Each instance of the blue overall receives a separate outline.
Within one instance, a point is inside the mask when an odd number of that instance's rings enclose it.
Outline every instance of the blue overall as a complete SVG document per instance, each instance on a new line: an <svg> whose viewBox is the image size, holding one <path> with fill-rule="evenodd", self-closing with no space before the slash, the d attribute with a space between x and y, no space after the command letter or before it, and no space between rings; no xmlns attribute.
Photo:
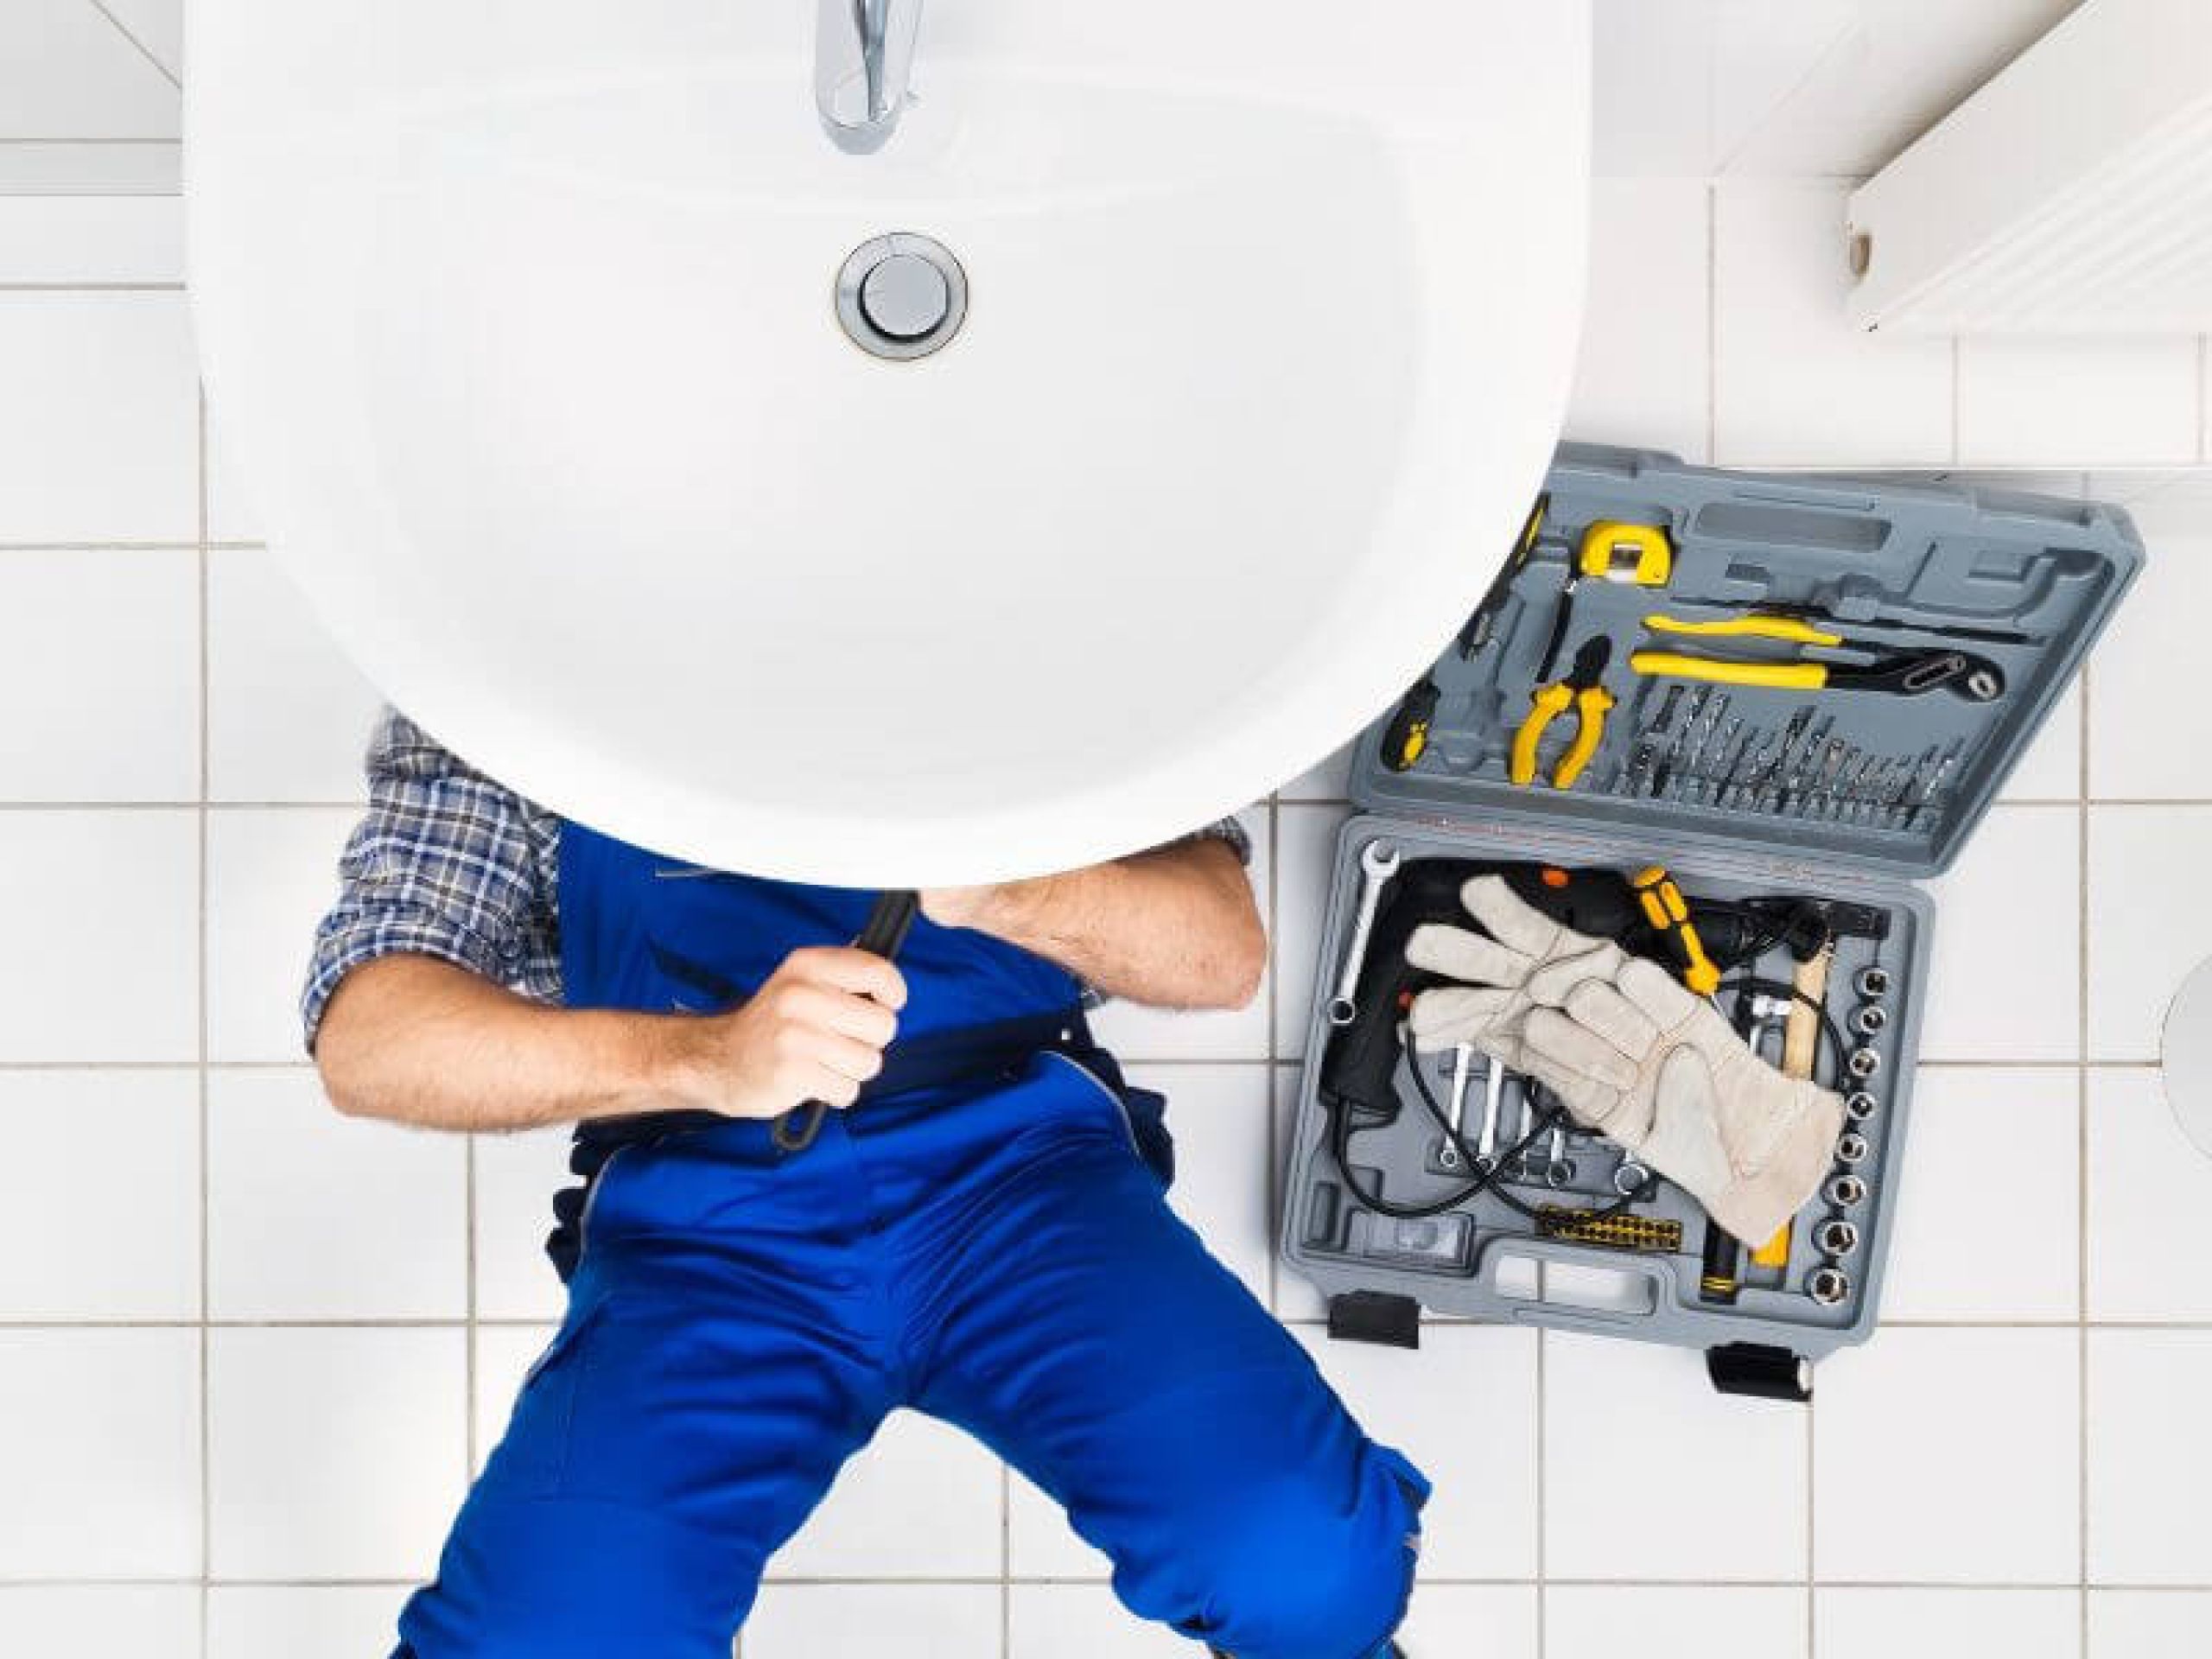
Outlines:
<svg viewBox="0 0 2212 1659"><path fill-rule="evenodd" d="M1357 1659L1379 1649L1404 1612L1426 1482L1401 1456L1367 1440L1299 1345L1166 1207L1159 1097L1132 1090L1083 1033L1077 983L1063 970L1003 941L919 920L900 959L911 994L882 1080L802 1154L779 1154L764 1122L679 1118L578 1139L587 1191L552 1246L569 1280L566 1319L524 1384L508 1429L460 1514L434 1582L404 1610L398 1659L728 1659L763 1569L893 1408L913 1408L968 1430L1065 1505L1077 1530L1109 1555L1126 1606L1242 1659ZM563 829L559 898L566 993L569 1005L660 1012L725 1007L753 991L792 948L849 943L865 923L869 895L698 872L572 825Z"/></svg>

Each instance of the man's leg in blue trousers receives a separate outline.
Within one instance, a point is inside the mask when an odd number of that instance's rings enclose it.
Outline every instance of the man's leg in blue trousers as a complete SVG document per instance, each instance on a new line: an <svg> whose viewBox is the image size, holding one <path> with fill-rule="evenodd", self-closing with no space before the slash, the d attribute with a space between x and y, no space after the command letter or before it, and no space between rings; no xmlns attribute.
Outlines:
<svg viewBox="0 0 2212 1659"><path fill-rule="evenodd" d="M1410 1592L1426 1482L1400 1455L1366 1439L1301 1347L1166 1206L1160 1185L1103 1112L1095 1134L1061 1137L1044 1156L1032 1142L998 1175L987 1205L969 1205L928 1273L940 1291L917 1404L981 1437L1066 1508L1076 1530L1113 1560L1116 1592L1130 1609L1242 1659L1363 1659L1386 1652Z"/></svg>

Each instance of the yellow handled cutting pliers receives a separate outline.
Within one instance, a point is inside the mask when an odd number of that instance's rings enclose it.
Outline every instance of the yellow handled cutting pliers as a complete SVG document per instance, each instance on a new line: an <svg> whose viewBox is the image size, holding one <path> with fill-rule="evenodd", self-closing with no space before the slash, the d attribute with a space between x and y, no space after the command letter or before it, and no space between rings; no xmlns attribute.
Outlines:
<svg viewBox="0 0 2212 1659"><path fill-rule="evenodd" d="M1942 690L1972 702L1992 702L2004 696L2007 683L2002 667L1988 658L1952 650L1899 650L1856 640L1790 616L1755 614L1709 622L1688 622L1663 615L1646 616L1645 626L1652 632L1700 639L1751 639L1870 656L1875 660L1862 664L1835 663L1803 657L1788 660L1724 658L1658 651L1633 652L1629 665L1638 675L1793 690L1863 690L1910 696Z"/></svg>
<svg viewBox="0 0 2212 1659"><path fill-rule="evenodd" d="M1561 790L1571 789L1602 745L1607 716L1616 701L1603 687L1602 679L1611 661L1611 639L1600 635L1587 641L1580 648L1570 672L1562 679L1539 687L1533 696L1531 710L1517 731L1510 751L1509 776L1515 785L1528 786L1535 780L1541 742L1552 722L1572 709L1580 721L1576 736L1554 771L1551 786Z"/></svg>

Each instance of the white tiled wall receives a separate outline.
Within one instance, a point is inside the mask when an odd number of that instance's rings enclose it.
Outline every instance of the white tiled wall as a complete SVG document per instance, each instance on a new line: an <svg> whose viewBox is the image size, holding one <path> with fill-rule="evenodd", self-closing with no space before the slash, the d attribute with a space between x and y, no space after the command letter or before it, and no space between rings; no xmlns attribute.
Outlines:
<svg viewBox="0 0 2212 1659"><path fill-rule="evenodd" d="M1520 1659L1864 1659L1977 1648L2038 1659L2197 1659L2212 1632L2212 1558L2199 1517L2212 1478L2210 1162L2180 1140L2152 1069L2165 1001L2212 931L2212 715L2189 683L2212 546L2202 341L2012 346L1870 340L1840 323L1840 210L1847 185L2058 14L2065 1L1605 0L1593 302L1572 430L1730 464L2037 469L2041 486L2128 501L2156 555L2142 589L1940 896L1939 965L1885 1332L1827 1366L1811 1411L1718 1400L1688 1356L1525 1331L1435 1326L1419 1356L1328 1344L1317 1298L1274 1264L1268 1221L1313 970L1323 877L1347 789L1337 756L1247 814L1277 950L1265 994L1248 1014L1182 1020L1117 1009L1104 1023L1142 1081L1173 1096L1185 1169L1175 1202L1302 1336L1354 1406L1439 1477L1411 1652ZM449 1141L338 1120L298 1059L290 1007L302 950L359 789L356 753L375 701L286 585L200 416L172 200L0 197L0 690L17 714L0 740L0 904L16 941L0 980L0 1652L220 1659L377 1653L559 1308L539 1248L563 1137ZM893 1652L916 1659L1135 1659L1189 1649L1121 1613L1096 1557L1027 1484L952 1432L900 1415L781 1557L744 1644L747 1659ZM65 137L132 138L174 130L176 0L10 0L0 4L0 147L58 104L25 82L23 49L76 89Z"/></svg>

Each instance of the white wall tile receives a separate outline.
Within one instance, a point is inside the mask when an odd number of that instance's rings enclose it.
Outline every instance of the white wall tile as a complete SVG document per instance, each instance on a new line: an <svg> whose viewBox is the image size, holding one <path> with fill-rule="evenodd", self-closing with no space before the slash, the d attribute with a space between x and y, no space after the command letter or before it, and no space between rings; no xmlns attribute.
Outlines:
<svg viewBox="0 0 2212 1659"><path fill-rule="evenodd" d="M422 1580L433 1569L442 1537L464 1492L466 1471L466 1332L454 1328L232 1328L210 1332L211 1571L219 1579Z"/></svg>
<svg viewBox="0 0 2212 1659"><path fill-rule="evenodd" d="M1440 1659L1536 1659L1540 1650L1538 1591L1531 1585L1427 1585L1416 1587L1400 1637L1408 1654Z"/></svg>
<svg viewBox="0 0 2212 1659"><path fill-rule="evenodd" d="M1949 874L1928 886L1936 902L1931 976L1919 1049L1923 1060L2070 1060L2080 1047L2081 957L2079 814L2074 808L2000 805L1990 812ZM2033 902L2024 902L2031 883Z"/></svg>
<svg viewBox="0 0 2212 1659"><path fill-rule="evenodd" d="M212 1070L208 1076L209 1303L211 1317L226 1319L460 1319L467 1314L466 1141L462 1138L342 1116L330 1105L313 1070Z"/></svg>
<svg viewBox="0 0 2212 1659"><path fill-rule="evenodd" d="M0 551L0 703L20 712L0 734L0 791L9 801L178 801L198 798L200 769L200 573L194 552L174 551Z"/></svg>
<svg viewBox="0 0 2212 1659"><path fill-rule="evenodd" d="M2198 340L2193 337L2050 339L1986 336L1961 338L1959 346L1959 452L1964 464L2082 467L2104 465L2188 464L2197 458L2202 400Z"/></svg>
<svg viewBox="0 0 2212 1659"><path fill-rule="evenodd" d="M1710 445L1711 292L1710 188L1703 178L1599 179L1593 185L1589 289L1577 375L1565 429L1569 439L1669 450L1693 461L1707 459ZM1673 107L1671 99L1639 99L1646 109Z"/></svg>
<svg viewBox="0 0 2212 1659"><path fill-rule="evenodd" d="M903 1409L888 1416L872 1443L847 1464L821 1507L767 1565L768 1576L788 1579L846 1579L972 1578L996 1576L1001 1558L1001 1465L995 1456L957 1428Z"/></svg>
<svg viewBox="0 0 2212 1659"><path fill-rule="evenodd" d="M2152 1070L2095 1071L2088 1077L2088 1309L2093 1319L2135 1321L2212 1320L2212 1238L2192 1218L2212 1215L2212 1162L2185 1136L2166 1099L2159 1073Z"/></svg>
<svg viewBox="0 0 2212 1659"><path fill-rule="evenodd" d="M193 543L199 532L199 456L196 366L181 293L87 293L0 291L0 440L10 465L0 470L0 538L14 543Z"/></svg>
<svg viewBox="0 0 2212 1659"><path fill-rule="evenodd" d="M554 1225L551 1201L558 1191L578 1183L567 1169L571 1132L560 1128L511 1135L479 1135L474 1154L475 1304L478 1318L498 1319L556 1319L565 1304L564 1290L545 1253L544 1243Z"/></svg>
<svg viewBox="0 0 2212 1659"><path fill-rule="evenodd" d="M1883 1296L1882 1317L1890 1320L1961 1321L2070 1319L2077 1315L2079 1297L2079 1082L2071 1070L2011 1070L1923 1066L1916 1076L1904 1166L1891 1192L1897 1207ZM2004 1240L1999 1249L1961 1249L1961 1240Z"/></svg>
<svg viewBox="0 0 2212 1659"><path fill-rule="evenodd" d="M766 1587L741 1636L743 1659L809 1659L896 1652L901 1659L973 1659L1000 1651L1001 1620L1001 1590L996 1585L911 1585L806 1586L779 1585Z"/></svg>
<svg viewBox="0 0 2212 1659"><path fill-rule="evenodd" d="M1854 328L1844 308L1849 287L1842 185L1803 181L1723 184L1715 195L1714 453L1726 466L1910 467L1946 464L1953 454L1953 354L1950 341L1872 336Z"/></svg>
<svg viewBox="0 0 2212 1659"><path fill-rule="evenodd" d="M216 811L208 817L207 981L210 1058L223 1062L288 1062L304 1058L297 1001L312 951L315 930L338 893L337 858L359 814L351 810L238 810Z"/></svg>
<svg viewBox="0 0 2212 1659"><path fill-rule="evenodd" d="M0 1589L0 1651L60 1659L200 1659L200 1592L196 1585L162 1586L22 1586Z"/></svg>
<svg viewBox="0 0 2212 1659"><path fill-rule="evenodd" d="M172 78L180 77L183 60L183 0L99 0L100 3L130 35Z"/></svg>
<svg viewBox="0 0 2212 1659"><path fill-rule="evenodd" d="M2187 975L2212 951L2212 884L2186 877L2202 868L2205 848L2212 845L2212 806L2099 806L2088 812L2088 1058L2102 1060L2144 1061L2158 1059L2166 1010Z"/></svg>
<svg viewBox="0 0 2212 1659"><path fill-rule="evenodd" d="M2069 683L2002 788L1999 801L2071 801L2082 798L2083 712L2082 685L2079 677Z"/></svg>
<svg viewBox="0 0 2212 1659"><path fill-rule="evenodd" d="M1815 1567L1822 1580L1941 1583L2069 1584L2079 1573L2078 1445L2080 1402L2078 1335L2073 1329L1888 1329L1868 1345L1843 1351L1821 1363L1815 1426Z"/></svg>
<svg viewBox="0 0 2212 1659"><path fill-rule="evenodd" d="M0 1570L18 1580L111 1578L159 1579L197 1576L200 1560L200 1333L194 1329L0 1331L0 1468L6 1471L6 1503L0 1507Z"/></svg>
<svg viewBox="0 0 2212 1659"><path fill-rule="evenodd" d="M2201 1659L2206 1630L2212 1630L2212 1592L2092 1590L2088 1594L2088 1659Z"/></svg>
<svg viewBox="0 0 2212 1659"><path fill-rule="evenodd" d="M1472 1579L1534 1577L1536 1555L1536 1337L1527 1331L1455 1324L1427 1328L1418 1353L1331 1340L1325 1332L1302 1328L1298 1333L1370 1437L1403 1452L1436 1488L1422 1516L1421 1573L1429 1577ZM1471 1424L1489 1426L1480 1433L1469 1432Z"/></svg>
<svg viewBox="0 0 2212 1659"><path fill-rule="evenodd" d="M310 1655L372 1656L387 1652L396 1642L396 1620L411 1591L395 1586L218 1586L209 1592L207 1659L302 1659Z"/></svg>
<svg viewBox="0 0 2212 1659"><path fill-rule="evenodd" d="M1322 759L1300 775L1284 783L1278 792L1283 801L1343 801L1349 798L1351 763L1354 745L1347 743Z"/></svg>
<svg viewBox="0 0 2212 1659"><path fill-rule="evenodd" d="M1689 1351L1564 1333L1545 1337L1545 1572L1560 1579L1776 1580L1802 1576L1807 1560L1808 1443L1805 1412L1798 1406L1723 1396L1713 1389L1700 1355ZM1645 1503L1623 1500L1624 1468L1632 1468L1635 1491L1665 1494L1666 1522L1656 1525ZM1730 1546L1716 1552L1713 1541L1726 1537Z"/></svg>
<svg viewBox="0 0 2212 1659"><path fill-rule="evenodd" d="M1264 983L1249 1006L1241 1010L1196 1013L1143 1007L1128 1001L1110 1002L1092 1016L1091 1025L1099 1040L1125 1063L1148 1061L1259 1059L1266 1057L1268 1046L1269 989ZM1238 816L1254 842L1249 875L1265 918L1273 861L1269 816L1265 808L1253 808Z"/></svg>
<svg viewBox="0 0 2212 1659"><path fill-rule="evenodd" d="M1910 1656L1977 1652L2000 1654L2006 1659L2081 1659L2081 1592L2072 1589L2037 1590L1843 1588L1816 1592L1816 1659L1909 1659Z"/></svg>
<svg viewBox="0 0 2212 1659"><path fill-rule="evenodd" d="M1009 1478L1007 1519L1008 1571L1015 1579L1106 1580L1112 1571L1109 1559L1076 1534L1060 1507L1016 1471Z"/></svg>
<svg viewBox="0 0 2212 1659"><path fill-rule="evenodd" d="M2193 493L2164 491L2131 508L2148 554L2143 572L2092 658L2091 779L2095 798L2130 799L2212 798L2212 698L2174 695L2177 678L2202 652L2199 621L2212 597L2212 498L2198 508Z"/></svg>
<svg viewBox="0 0 2212 1659"><path fill-rule="evenodd" d="M2212 1585L2212 1532L2202 1525L2204 1493L2212 1487L2212 1417L2205 1405L2212 1397L2212 1330L2091 1332L2088 1339L2088 1576L2094 1582L2112 1585Z"/></svg>
<svg viewBox="0 0 2212 1659"><path fill-rule="evenodd" d="M1649 175L1701 175L1711 170L1714 157L1712 130L1714 10L1710 0L1598 0L1594 16L1594 108L1592 166L1601 179Z"/></svg>
<svg viewBox="0 0 2212 1659"><path fill-rule="evenodd" d="M200 1313L200 1203L199 1084L193 1071L25 1071L0 1073L0 1142L9 1149L0 1169L0 1318L12 1320L193 1319Z"/></svg>
<svg viewBox="0 0 2212 1659"><path fill-rule="evenodd" d="M174 139L179 130L180 100L176 86L86 0L10 0L0 11L0 140L44 139Z"/></svg>
<svg viewBox="0 0 2212 1659"><path fill-rule="evenodd" d="M1276 999L1275 1046L1278 1058L1295 1059L1303 1058L1321 982L1332 983L1342 965L1341 959L1323 965L1319 959L1338 837L1351 810L1341 806L1284 804L1277 808L1277 885L1274 945Z"/></svg>
<svg viewBox="0 0 2212 1659"><path fill-rule="evenodd" d="M1008 1599L1007 1659L1191 1659L1196 1650L1189 1640L1165 1627L1142 1620L1122 1607L1107 1586L1084 1585L1015 1585Z"/></svg>
<svg viewBox="0 0 2212 1659"><path fill-rule="evenodd" d="M1808 1591L1782 1587L1592 1586L1552 1585L1544 1591L1545 1622L1543 1650L1548 1659L1619 1659L1624 1654L1678 1656L1681 1659L1805 1659Z"/></svg>
<svg viewBox="0 0 2212 1659"><path fill-rule="evenodd" d="M0 195L0 284L181 284L183 280L183 204L181 195L90 196Z"/></svg>
<svg viewBox="0 0 2212 1659"><path fill-rule="evenodd" d="M36 941L36 949L10 951L0 970L0 1059L13 1061L191 1061L198 1049L198 822L194 811L20 811L0 814L0 909L17 940Z"/></svg>
<svg viewBox="0 0 2212 1659"><path fill-rule="evenodd" d="M1853 41L1862 0L1799 0L1799 3L1777 8L1758 0L1706 0L1714 16L1713 61L1709 72L1715 171L1734 167L1752 172L1778 130L1786 128L1796 96Z"/></svg>
<svg viewBox="0 0 2212 1659"><path fill-rule="evenodd" d="M1130 1082L1168 1096L1167 1123L1176 1142L1177 1178L1169 1195L1172 1208L1201 1236L1209 1249L1263 1302L1269 1294L1273 1246L1270 1197L1274 1160L1271 1154L1273 1068L1255 1063L1217 1065L1145 1066L1131 1069Z"/></svg>
<svg viewBox="0 0 2212 1659"><path fill-rule="evenodd" d="M480 1325L474 1328L474 1397L472 1402L474 1446L473 1473L480 1473L492 1452L504 1436L527 1373L550 1346L558 1327L555 1322L519 1325Z"/></svg>
<svg viewBox="0 0 2212 1659"><path fill-rule="evenodd" d="M1297 1129L1297 1105L1303 1074L1302 1066L1280 1065L1275 1068L1275 1181L1274 1234L1280 1243L1287 1199L1284 1188L1293 1161ZM1315 1286L1287 1262L1277 1263L1273 1306L1278 1318L1286 1320L1321 1321L1327 1318L1327 1300Z"/></svg>
<svg viewBox="0 0 2212 1659"><path fill-rule="evenodd" d="M266 537L248 486L223 438L220 427L211 407L208 417L207 448L208 531L211 541L226 543L258 543Z"/></svg>
<svg viewBox="0 0 2212 1659"><path fill-rule="evenodd" d="M330 639L273 555L263 549L226 549L208 555L208 759L210 798L230 801L353 802L364 798L363 755L383 700Z"/></svg>

